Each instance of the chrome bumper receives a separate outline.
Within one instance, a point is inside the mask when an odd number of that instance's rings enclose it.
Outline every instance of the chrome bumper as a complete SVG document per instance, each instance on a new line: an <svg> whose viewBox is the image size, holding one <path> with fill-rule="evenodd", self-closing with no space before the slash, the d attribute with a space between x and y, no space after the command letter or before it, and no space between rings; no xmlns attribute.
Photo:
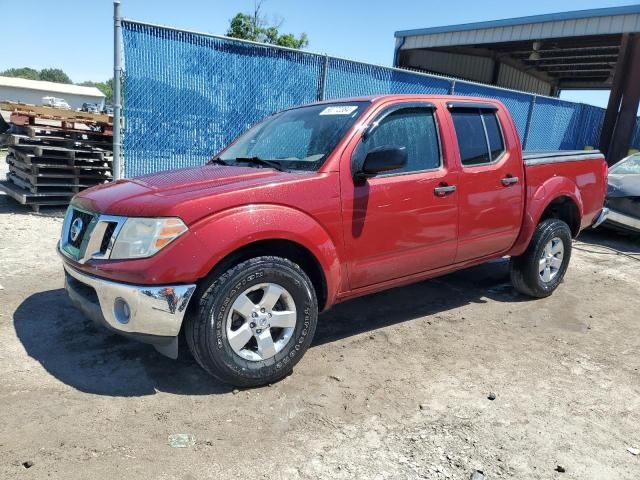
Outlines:
<svg viewBox="0 0 640 480"><path fill-rule="evenodd" d="M177 355L177 339L188 304L196 288L196 284L182 285L138 286L115 282L85 274L63 263L66 274L65 288L73 304L93 320L127 336L159 346L175 343L175 355ZM163 353L173 357L173 345L168 353L159 349ZM124 301L128 307L124 307Z"/></svg>
<svg viewBox="0 0 640 480"><path fill-rule="evenodd" d="M610 214L610 212L609 208L604 207L594 222L592 226L592 228L596 228L602 224L607 218Z"/></svg>

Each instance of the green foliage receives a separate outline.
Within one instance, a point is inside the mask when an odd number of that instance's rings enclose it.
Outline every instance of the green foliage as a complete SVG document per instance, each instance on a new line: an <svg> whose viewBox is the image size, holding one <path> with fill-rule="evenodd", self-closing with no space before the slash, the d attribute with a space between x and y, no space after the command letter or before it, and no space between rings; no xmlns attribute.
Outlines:
<svg viewBox="0 0 640 480"><path fill-rule="evenodd" d="M29 67L23 67L21 68L11 68L0 73L0 76L15 77L33 80L49 81L52 82L69 84L73 83L65 72L58 68L46 68L39 71Z"/></svg>
<svg viewBox="0 0 640 480"><path fill-rule="evenodd" d="M108 105L113 102L113 79L109 79L109 80L102 82L86 81L79 84L79 85L84 86L94 87L98 88L101 92L105 94L106 98L105 101Z"/></svg>
<svg viewBox="0 0 640 480"><path fill-rule="evenodd" d="M0 72L0 76L15 77L33 80L40 80L40 72L32 68L26 67L21 68L11 68L2 72Z"/></svg>
<svg viewBox="0 0 640 480"><path fill-rule="evenodd" d="M259 41L258 38L259 34L254 19L249 14L239 13L230 20L230 26L227 32L227 36L242 39L254 41Z"/></svg>
<svg viewBox="0 0 640 480"><path fill-rule="evenodd" d="M40 78L39 79L43 81L47 81L59 83L69 84L73 83L66 73L60 69L56 68L45 68L47 69L42 69L39 73Z"/></svg>
<svg viewBox="0 0 640 480"><path fill-rule="evenodd" d="M308 45L308 39L306 33L302 33L297 39L293 34L285 34L278 36L275 44L280 46L298 49L302 49Z"/></svg>
<svg viewBox="0 0 640 480"><path fill-rule="evenodd" d="M253 15L245 13L237 13L230 21L230 25L226 36L242 39L265 43L297 49L305 48L308 44L308 38L305 32L298 37L291 33L281 34L279 30L280 25L270 25L266 18L260 15L260 4L257 4L254 11Z"/></svg>

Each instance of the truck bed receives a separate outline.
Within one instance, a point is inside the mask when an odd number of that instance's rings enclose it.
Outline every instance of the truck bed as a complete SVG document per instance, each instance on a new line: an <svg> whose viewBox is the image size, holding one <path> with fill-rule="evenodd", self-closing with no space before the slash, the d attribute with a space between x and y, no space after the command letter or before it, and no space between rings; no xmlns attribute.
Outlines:
<svg viewBox="0 0 640 480"><path fill-rule="evenodd" d="M523 152L527 187L527 205L531 205L539 187L547 183L551 179L555 182L566 182L566 191L579 191L581 202L581 228L585 228L592 224L602 207L602 201L606 192L606 183L604 179L604 156L599 150L562 150L558 151L529 151Z"/></svg>
<svg viewBox="0 0 640 480"><path fill-rule="evenodd" d="M537 151L531 150L529 151L523 151L523 158L525 165L534 165L550 163L557 163L597 159L604 159L604 155L598 150L571 150Z"/></svg>

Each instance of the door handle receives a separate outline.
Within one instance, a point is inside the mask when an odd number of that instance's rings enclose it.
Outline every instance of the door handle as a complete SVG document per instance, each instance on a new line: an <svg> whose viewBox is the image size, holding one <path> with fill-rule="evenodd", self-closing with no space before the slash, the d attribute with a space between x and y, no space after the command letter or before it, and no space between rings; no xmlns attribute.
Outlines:
<svg viewBox="0 0 640 480"><path fill-rule="evenodd" d="M434 188L434 192L436 196L444 196L450 193L452 193L456 191L456 186L452 185L442 185Z"/></svg>
<svg viewBox="0 0 640 480"><path fill-rule="evenodd" d="M508 175L508 176L501 179L503 186L507 186L518 183L519 179L520 178L516 177Z"/></svg>

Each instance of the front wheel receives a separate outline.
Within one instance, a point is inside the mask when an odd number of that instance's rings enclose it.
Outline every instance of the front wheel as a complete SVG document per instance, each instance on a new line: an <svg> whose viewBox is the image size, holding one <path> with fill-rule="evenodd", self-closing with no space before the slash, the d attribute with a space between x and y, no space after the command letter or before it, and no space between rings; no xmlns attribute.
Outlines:
<svg viewBox="0 0 640 480"><path fill-rule="evenodd" d="M572 245L571 231L568 225L561 220L552 218L542 221L537 227L526 251L520 256L511 258L510 265L510 273L513 286L519 292L532 297L541 298L551 295L561 282L566 272L570 260Z"/></svg>
<svg viewBox="0 0 640 480"><path fill-rule="evenodd" d="M190 315L185 326L185 333L189 348L198 363L209 373L225 383L243 387L253 387L275 382L288 375L312 342L317 322L318 308L314 287L305 272L296 264L284 258L261 256L238 264L220 276L203 285L197 310Z"/></svg>

